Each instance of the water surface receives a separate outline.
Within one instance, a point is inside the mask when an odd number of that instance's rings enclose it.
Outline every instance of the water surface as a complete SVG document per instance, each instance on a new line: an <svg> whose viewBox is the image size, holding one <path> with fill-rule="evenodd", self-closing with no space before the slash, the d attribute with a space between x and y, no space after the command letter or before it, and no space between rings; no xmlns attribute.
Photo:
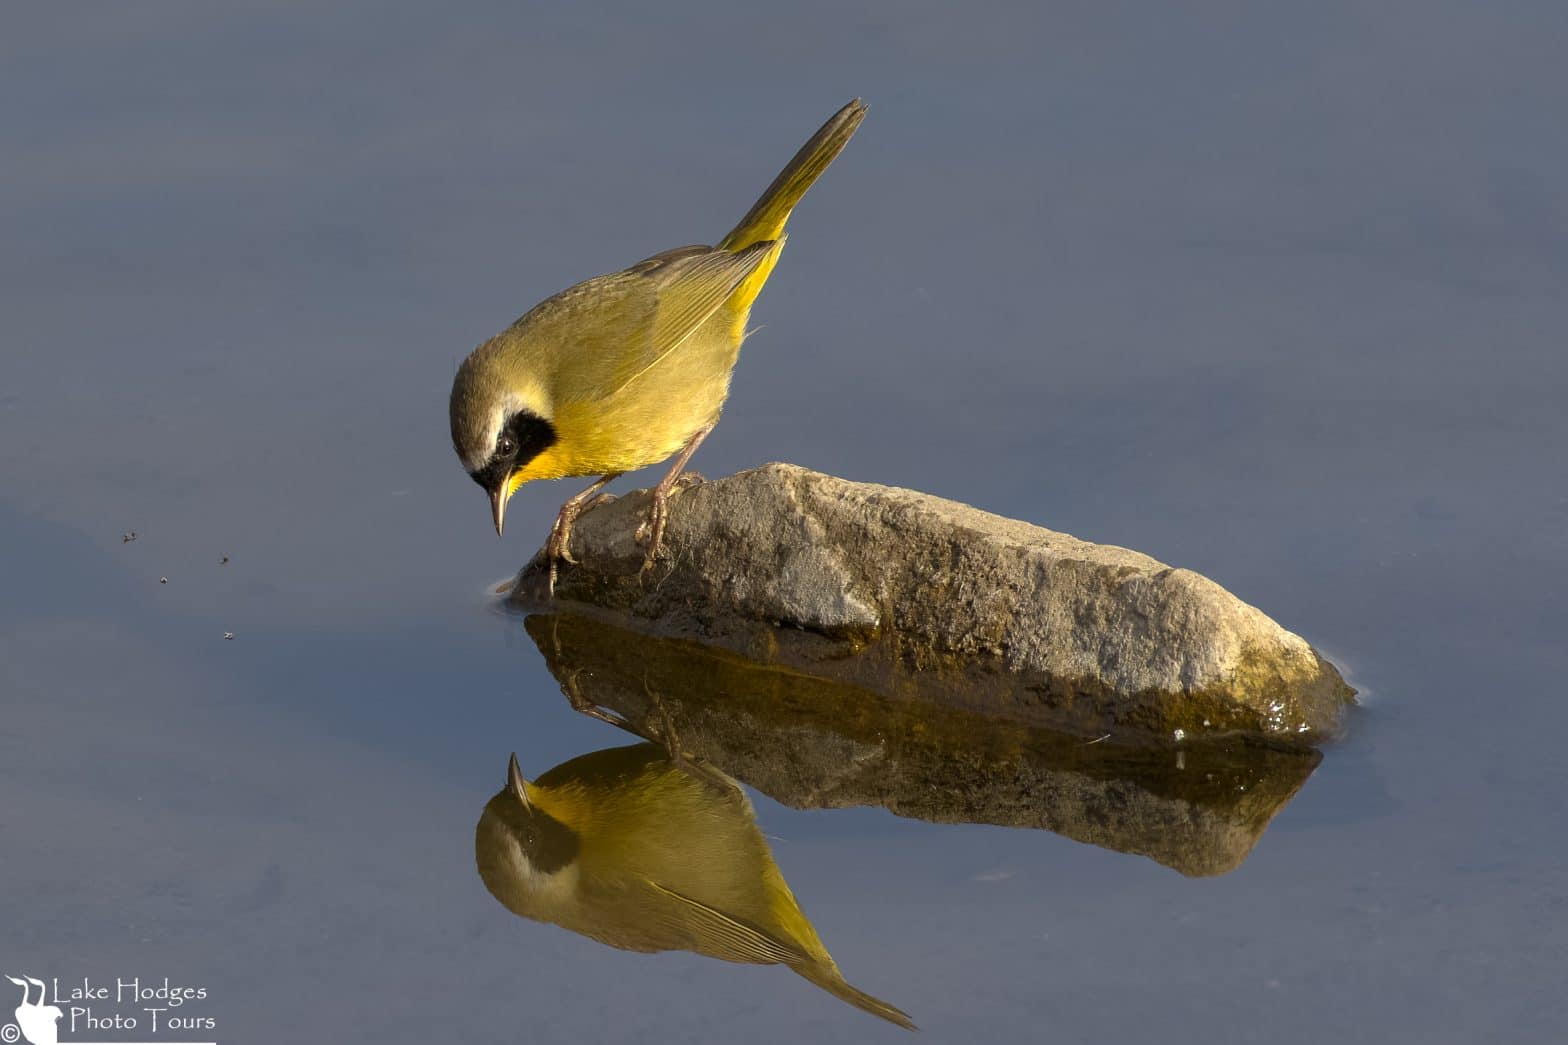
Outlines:
<svg viewBox="0 0 1568 1045"><path fill-rule="evenodd" d="M759 304L726 417L694 464L713 475L779 458L857 479L911 486L1203 571L1321 647L1363 692L1364 707L1239 867L1205 878L1038 829L922 822L873 808L796 811L753 792L758 821L791 888L851 982L908 1010L933 1041L1553 1041L1568 1023L1568 842L1561 831L1564 624L1568 168L1559 5L1339 4L1199 16L1110 5L1081 10L812 3L776 13L684 1L554 13L481 3L450 14L413 5L36 7L12 12L0 51L0 469L0 884L0 973L203 984L219 1040L906 1040L781 969L621 952L502 910L474 873L473 826L514 751L531 774L627 738L572 711L520 621L496 612L488 592L542 541L564 483L520 492L503 543L446 443L445 394L462 354L548 292L661 249L721 235L820 121L855 94L872 103L863 132L797 211L789 249Z"/></svg>

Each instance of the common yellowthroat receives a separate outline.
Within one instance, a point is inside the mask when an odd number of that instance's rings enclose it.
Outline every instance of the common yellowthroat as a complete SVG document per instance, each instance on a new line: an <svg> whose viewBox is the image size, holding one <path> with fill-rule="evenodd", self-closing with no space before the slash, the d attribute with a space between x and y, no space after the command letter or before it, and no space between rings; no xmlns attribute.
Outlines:
<svg viewBox="0 0 1568 1045"><path fill-rule="evenodd" d="M674 762L659 745L647 743L589 753L564 763L529 783L512 756L506 786L487 803L476 830L476 864L486 888L510 911L530 919L552 923L619 949L643 952L685 950L737 963L781 964L852 1005L911 1030L915 1025L903 1011L848 984L790 891L760 831L751 804L735 782L711 766Z"/></svg>
<svg viewBox="0 0 1568 1045"><path fill-rule="evenodd" d="M451 436L464 469L489 495L496 532L502 534L506 502L520 485L531 480L596 475L601 478L562 505L545 546L552 592L559 562L572 562L568 542L573 521L602 487L623 473L677 456L655 490L649 514L636 536L647 543L644 569L654 562L668 515L668 495L689 459L716 424L726 398L752 304L774 268L786 239L784 228L794 206L854 135L867 109L858 98L831 117L799 151L735 228L715 246L684 246L658 253L622 271L589 279L544 300L469 355L456 374L450 400Z"/></svg>

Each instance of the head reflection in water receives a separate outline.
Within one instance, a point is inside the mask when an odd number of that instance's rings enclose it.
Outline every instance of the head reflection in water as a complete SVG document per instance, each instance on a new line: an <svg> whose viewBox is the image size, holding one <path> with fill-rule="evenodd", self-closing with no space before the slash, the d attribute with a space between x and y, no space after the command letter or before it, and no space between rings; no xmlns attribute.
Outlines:
<svg viewBox="0 0 1568 1045"><path fill-rule="evenodd" d="M645 952L687 950L732 962L786 965L806 979L855 1006L911 1030L915 1026L904 1012L848 984L795 900L757 826L751 804L733 780L707 765L673 762L661 747L647 743L589 753L560 765L530 783L512 759L507 786L488 802L477 827L476 854L479 873L489 891L508 909L530 919L549 922L617 948Z"/></svg>

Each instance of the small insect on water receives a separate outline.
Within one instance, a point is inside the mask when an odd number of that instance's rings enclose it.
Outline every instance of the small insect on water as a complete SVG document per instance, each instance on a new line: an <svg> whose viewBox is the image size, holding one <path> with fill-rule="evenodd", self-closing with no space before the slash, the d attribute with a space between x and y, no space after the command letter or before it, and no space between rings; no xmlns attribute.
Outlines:
<svg viewBox="0 0 1568 1045"><path fill-rule="evenodd" d="M223 637L224 640L233 640L235 637L235 633L231 632L224 632Z"/></svg>
<svg viewBox="0 0 1568 1045"><path fill-rule="evenodd" d="M227 555L223 555L220 560L220 565L227 565L230 561L230 557Z"/></svg>
<svg viewBox="0 0 1568 1045"><path fill-rule="evenodd" d="M135 531L128 531L122 535L122 543L129 543L135 541L138 535Z"/></svg>
<svg viewBox="0 0 1568 1045"><path fill-rule="evenodd" d="M161 576L159 580L159 584L166 585L168 582L168 578L165 576Z"/></svg>

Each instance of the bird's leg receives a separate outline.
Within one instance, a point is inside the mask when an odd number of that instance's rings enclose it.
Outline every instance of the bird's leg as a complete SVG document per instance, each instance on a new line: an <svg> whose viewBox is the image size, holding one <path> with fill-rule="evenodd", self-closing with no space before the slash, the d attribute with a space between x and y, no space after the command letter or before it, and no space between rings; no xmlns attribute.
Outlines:
<svg viewBox="0 0 1568 1045"><path fill-rule="evenodd" d="M645 718L644 738L659 743L665 750L671 762L679 768L725 797L744 800L743 794L736 783L701 756L687 755L667 705L644 676L643 685L650 712ZM656 720L657 730L651 727Z"/></svg>
<svg viewBox="0 0 1568 1045"><path fill-rule="evenodd" d="M645 739L642 733L632 726L628 720L612 711L602 708L582 694L577 680L581 672L573 671L562 688L570 704L575 711L596 719Z"/></svg>
<svg viewBox="0 0 1568 1045"><path fill-rule="evenodd" d="M636 532L635 539L648 542L642 572L646 572L652 567L661 544L668 518L668 498L670 491L676 484L685 466L715 425L711 423L697 430L677 456L670 470L654 489L652 503L648 516Z"/></svg>
<svg viewBox="0 0 1568 1045"><path fill-rule="evenodd" d="M577 563L569 551L568 542L572 526L576 518L588 507L590 500L598 500L595 496L603 487L624 473L616 472L604 475L588 487L565 502L559 512L553 526L547 546L547 554L556 559L573 564Z"/></svg>
<svg viewBox="0 0 1568 1045"><path fill-rule="evenodd" d="M669 711L662 700L644 676L643 689L648 702L649 713L645 718L645 728L656 723L656 728L651 728L647 731L665 748L671 761L681 765L685 762L681 742Z"/></svg>
<svg viewBox="0 0 1568 1045"><path fill-rule="evenodd" d="M558 513L546 544L545 550L549 573L548 582L549 595L553 596L559 565L562 561L575 564L576 560L571 556L568 544L572 525L592 497L622 473L617 472L604 475L588 487L565 502Z"/></svg>

